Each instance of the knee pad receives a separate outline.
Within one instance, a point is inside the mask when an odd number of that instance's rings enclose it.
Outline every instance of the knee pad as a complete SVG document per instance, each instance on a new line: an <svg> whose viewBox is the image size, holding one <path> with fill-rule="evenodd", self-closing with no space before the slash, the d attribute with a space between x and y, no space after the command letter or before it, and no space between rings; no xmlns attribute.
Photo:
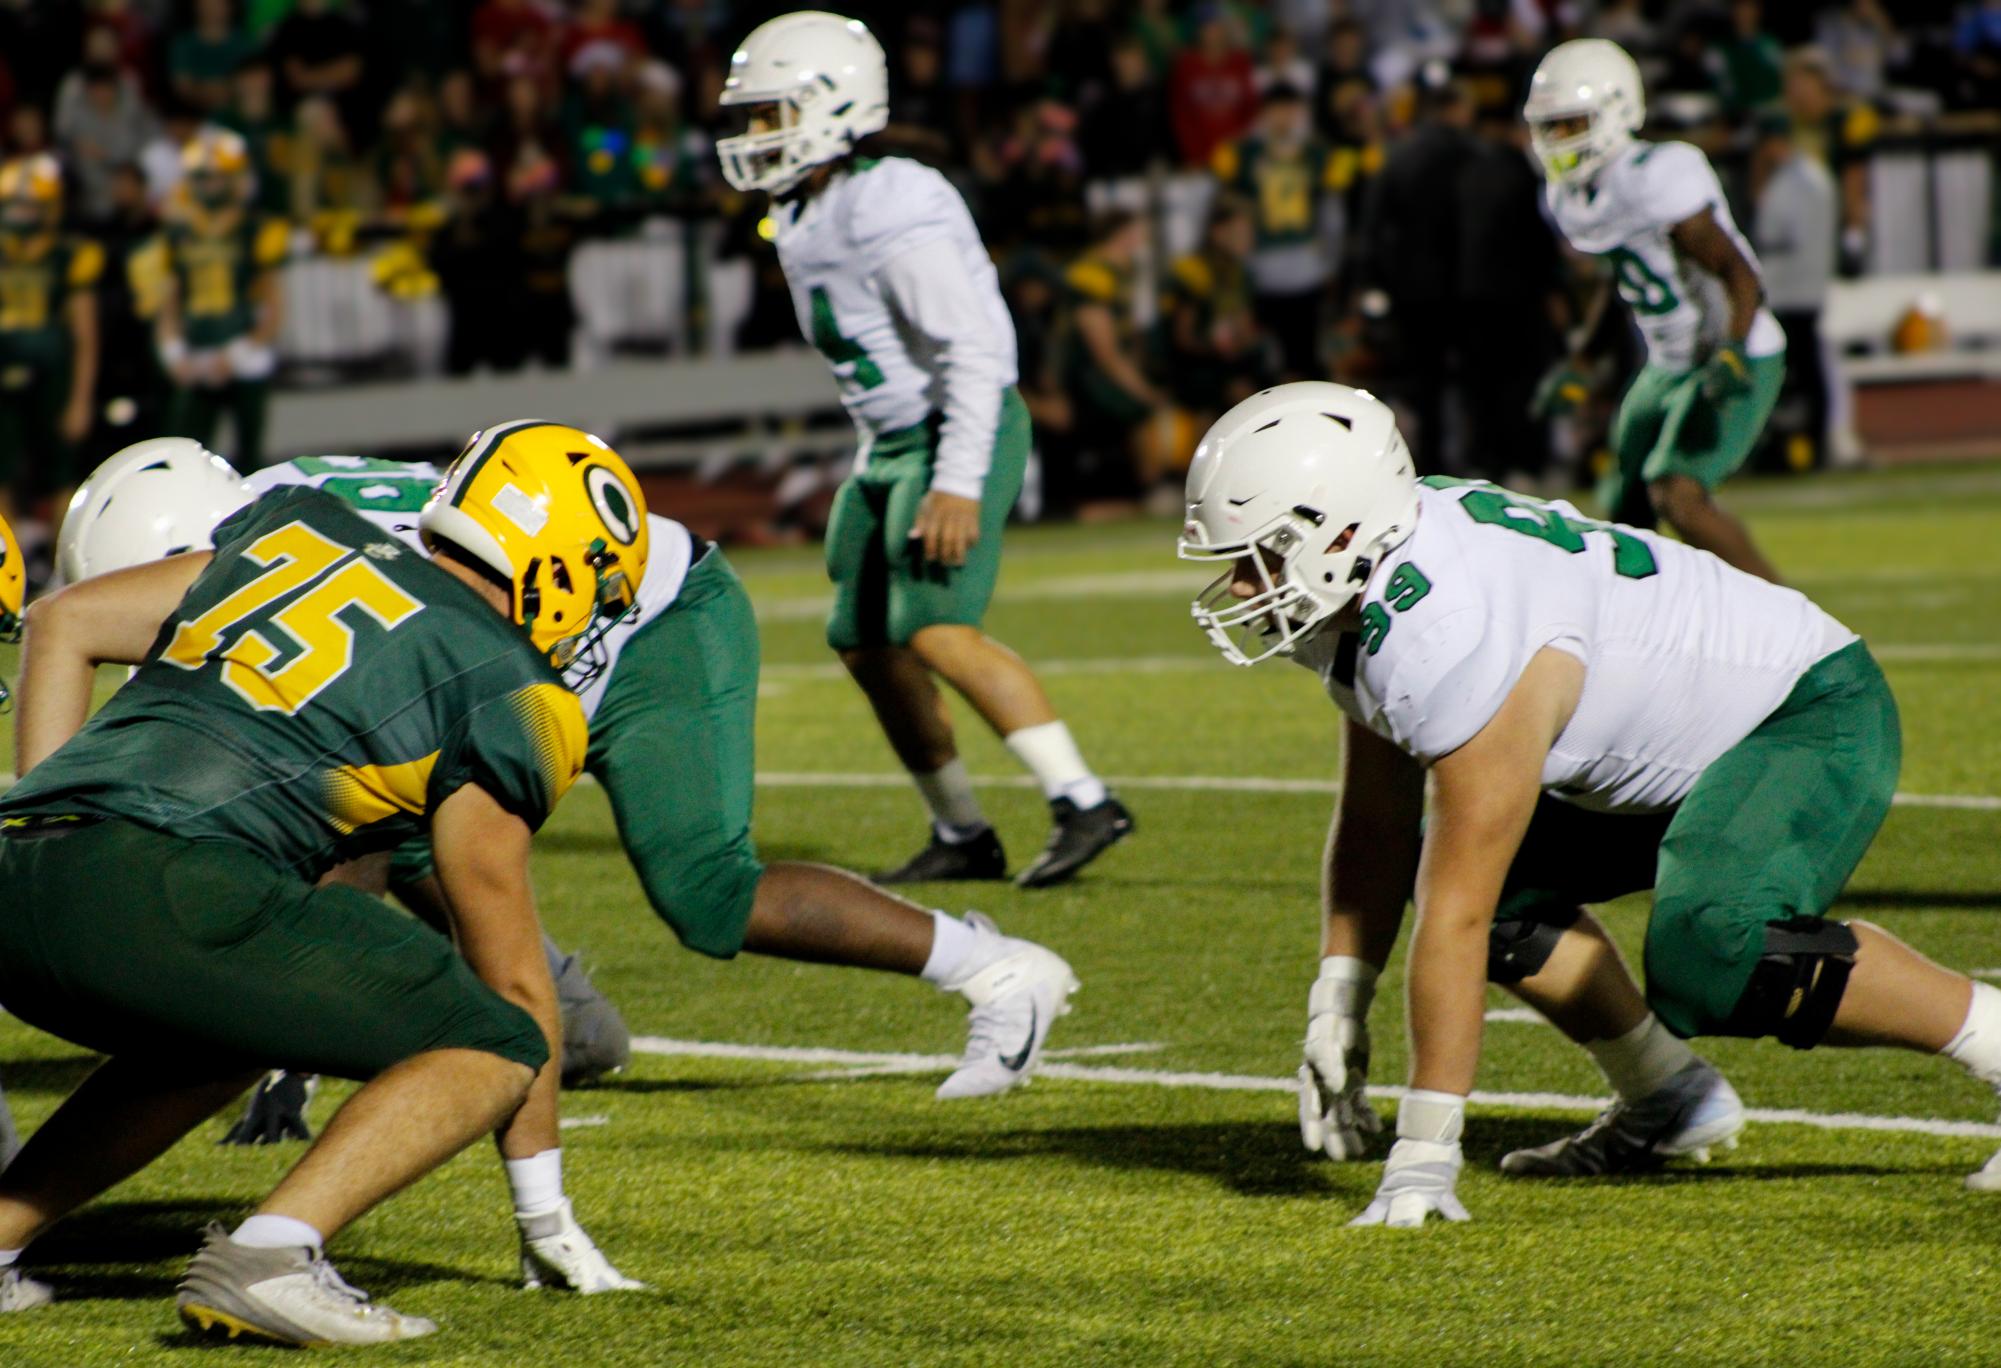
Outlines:
<svg viewBox="0 0 2001 1368"><path fill-rule="evenodd" d="M1727 1034L1751 1037L1772 1036L1795 1049L1808 1049L1820 1042L1831 1025L1840 1004L1860 944L1847 924L1818 917L1798 917L1767 924L1763 949L1739 1001L1723 1030Z"/></svg>
<svg viewBox="0 0 2001 1368"><path fill-rule="evenodd" d="M1487 975L1490 982L1499 985L1511 985L1532 977L1545 966L1566 930L1576 922L1580 909L1572 908L1568 916L1542 920L1520 920L1498 921L1490 928Z"/></svg>

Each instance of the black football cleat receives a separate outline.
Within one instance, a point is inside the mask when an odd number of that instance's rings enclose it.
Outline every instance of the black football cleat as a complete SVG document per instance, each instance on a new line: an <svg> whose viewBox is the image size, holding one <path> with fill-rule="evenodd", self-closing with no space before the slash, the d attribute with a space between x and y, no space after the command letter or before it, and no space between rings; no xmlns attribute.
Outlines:
<svg viewBox="0 0 2001 1368"><path fill-rule="evenodd" d="M964 842L947 842L934 830L928 844L901 867L872 875L872 881L882 885L917 882L998 880L1006 878L1006 857L996 831L989 827Z"/></svg>
<svg viewBox="0 0 2001 1368"><path fill-rule="evenodd" d="M1113 796L1109 795L1097 806L1081 810L1068 798L1058 798L1050 804L1055 824L1045 849L1014 881L1023 889L1046 888L1067 881L1095 858L1135 829L1131 813Z"/></svg>

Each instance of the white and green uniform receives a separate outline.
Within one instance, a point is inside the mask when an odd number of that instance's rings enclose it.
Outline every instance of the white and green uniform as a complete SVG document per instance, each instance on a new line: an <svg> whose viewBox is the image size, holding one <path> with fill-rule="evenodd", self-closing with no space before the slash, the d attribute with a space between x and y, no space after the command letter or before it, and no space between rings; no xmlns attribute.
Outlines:
<svg viewBox="0 0 2001 1368"><path fill-rule="evenodd" d="M775 203L776 245L803 333L830 361L859 438L855 472L837 498L827 540L828 564L837 592L828 638L836 648L903 643L925 625L980 622L997 576L1001 529L1018 493L1029 446L1027 414L1017 395L1016 335L993 266L962 198L942 174L911 160L859 159L816 194ZM929 489L982 501L982 534L963 567L926 566L908 548L907 535L919 501Z"/></svg>
<svg viewBox="0 0 2001 1368"><path fill-rule="evenodd" d="M1682 142L1634 142L1585 183L1550 181L1546 199L1557 225L1574 248L1604 257L1647 345L1647 363L1623 401L1614 436L1619 461L1607 502L1615 516L1649 518L1636 487L1670 474L1686 474L1712 489L1746 460L1775 400L1783 378L1784 334L1769 310L1760 307L1745 339L1727 337L1731 309L1723 283L1701 267L1683 259L1670 234L1676 226L1707 209L1756 271L1756 251L1737 228L1717 177L1701 150ZM1698 372L1721 344L1741 340L1751 374L1750 392L1717 405L1701 397Z"/></svg>
<svg viewBox="0 0 2001 1368"><path fill-rule="evenodd" d="M633 610L605 632L596 648L583 651L566 681L578 693L591 729L586 769L599 780L611 802L622 843L656 911L692 949L724 957L739 950L761 866L750 838L754 719L760 654L756 625L746 592L720 551L671 519L649 513L649 558ZM260 470L246 481L258 495L282 486L311 485L338 495L377 526L421 550L416 515L443 476L435 466L350 456L311 457ZM399 877L413 878L429 871L428 850L406 849L398 854Z"/></svg>
<svg viewBox="0 0 2001 1368"><path fill-rule="evenodd" d="M1530 661L1545 647L1574 656L1587 671L1575 712L1551 747L1540 778L1546 796L1511 876L1502 916L1564 916L1580 903L1653 887L1657 897L1648 942L1649 991L1664 1020L1684 1035L1722 1030L1772 921L1824 913L1874 835L1894 790L1900 753L1894 703L1859 638L1799 592L1754 578L1703 552L1644 530L1588 520L1567 503L1542 503L1481 482L1425 480L1414 532L1374 568L1361 597L1358 633L1319 632L1295 651L1346 714L1428 767L1468 743L1495 717Z"/></svg>

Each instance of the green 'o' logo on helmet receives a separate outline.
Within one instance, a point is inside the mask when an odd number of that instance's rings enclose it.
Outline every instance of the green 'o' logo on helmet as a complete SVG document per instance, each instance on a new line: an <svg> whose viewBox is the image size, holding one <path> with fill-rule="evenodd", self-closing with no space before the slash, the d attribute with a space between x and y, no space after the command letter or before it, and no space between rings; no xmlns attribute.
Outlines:
<svg viewBox="0 0 2001 1368"><path fill-rule="evenodd" d="M596 465L586 471L586 487L595 511L614 539L625 546L633 544L639 532L638 500L617 474L607 466Z"/></svg>

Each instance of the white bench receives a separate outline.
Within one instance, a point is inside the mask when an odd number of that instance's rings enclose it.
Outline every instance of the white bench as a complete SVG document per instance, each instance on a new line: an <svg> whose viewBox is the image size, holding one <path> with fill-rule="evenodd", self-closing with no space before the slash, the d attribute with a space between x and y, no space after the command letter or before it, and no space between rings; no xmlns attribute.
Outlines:
<svg viewBox="0 0 2001 1368"><path fill-rule="evenodd" d="M1946 273L1875 276L1835 284L1822 317L1822 333L1841 355L1841 366L1851 381L1861 384L1973 378L2001 379L2001 272L1956 272ZM1919 301L1937 309L1947 335L1945 347L1911 354L1893 351L1893 335L1901 320ZM1857 345L1870 349L1866 356L1847 355Z"/></svg>

